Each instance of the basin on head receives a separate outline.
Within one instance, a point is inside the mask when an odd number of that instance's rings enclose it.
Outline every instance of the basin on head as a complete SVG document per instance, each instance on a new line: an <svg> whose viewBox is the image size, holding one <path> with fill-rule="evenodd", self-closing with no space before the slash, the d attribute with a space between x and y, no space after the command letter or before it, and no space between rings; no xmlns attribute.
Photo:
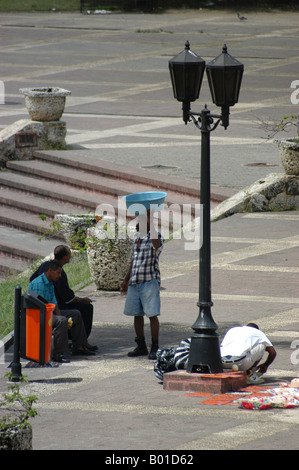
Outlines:
<svg viewBox="0 0 299 470"><path fill-rule="evenodd" d="M134 214L138 213L139 214L143 214L149 209L154 212L162 211L164 201L167 195L167 192L153 191L149 191L147 192L143 192L130 194L122 197L126 203L127 208L129 213Z"/></svg>

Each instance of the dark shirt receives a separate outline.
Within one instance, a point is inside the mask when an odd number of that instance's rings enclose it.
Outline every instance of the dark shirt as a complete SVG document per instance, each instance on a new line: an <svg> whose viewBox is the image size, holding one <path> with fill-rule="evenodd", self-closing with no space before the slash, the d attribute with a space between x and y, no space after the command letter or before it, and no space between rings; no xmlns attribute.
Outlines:
<svg viewBox="0 0 299 470"><path fill-rule="evenodd" d="M65 272L62 267L61 276L57 281L53 282L54 286L56 299L59 307L69 303L74 299L75 295L73 290L69 286L67 276ZM47 262L42 263L38 269L34 272L30 278L30 282L31 281L39 276L44 273L49 262L50 261L45 261Z"/></svg>

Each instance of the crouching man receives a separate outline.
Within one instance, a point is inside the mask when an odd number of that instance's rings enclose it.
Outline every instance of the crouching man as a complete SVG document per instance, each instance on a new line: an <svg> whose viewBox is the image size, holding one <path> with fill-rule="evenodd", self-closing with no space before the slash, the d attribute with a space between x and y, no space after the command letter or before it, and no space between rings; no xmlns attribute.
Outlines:
<svg viewBox="0 0 299 470"><path fill-rule="evenodd" d="M231 328L226 334L223 339L220 348L223 368L228 369L232 369L233 366L237 366L239 370L247 372L247 383L257 383L262 380L258 378L265 373L276 357L276 351L272 344L265 334L261 331L257 325L253 323L249 323L247 326L235 327ZM267 352L268 356L265 362L261 364L259 364L263 357L265 352Z"/></svg>

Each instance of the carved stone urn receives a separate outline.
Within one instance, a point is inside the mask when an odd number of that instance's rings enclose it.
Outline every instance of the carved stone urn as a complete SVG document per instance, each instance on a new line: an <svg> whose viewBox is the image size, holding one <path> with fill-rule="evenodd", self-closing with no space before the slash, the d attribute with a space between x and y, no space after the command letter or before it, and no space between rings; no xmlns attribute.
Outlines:
<svg viewBox="0 0 299 470"><path fill-rule="evenodd" d="M35 121L47 122L52 121L59 121L64 111L66 98L72 92L58 87L38 87L36 88L22 88L18 91L25 96L25 104L32 120Z"/></svg>

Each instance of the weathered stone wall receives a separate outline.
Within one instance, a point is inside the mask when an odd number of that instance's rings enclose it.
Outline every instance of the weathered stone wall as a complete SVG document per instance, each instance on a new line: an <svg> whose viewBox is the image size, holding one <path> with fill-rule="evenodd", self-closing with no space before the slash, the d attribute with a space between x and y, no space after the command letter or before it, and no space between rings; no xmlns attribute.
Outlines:
<svg viewBox="0 0 299 470"><path fill-rule="evenodd" d="M44 122L34 121L27 119L22 119L3 129L0 133L0 168L5 166L7 161L12 160L28 160L33 158L33 152L36 150L49 150L53 149L58 150L67 148L65 139L66 135L66 123L61 121Z"/></svg>

